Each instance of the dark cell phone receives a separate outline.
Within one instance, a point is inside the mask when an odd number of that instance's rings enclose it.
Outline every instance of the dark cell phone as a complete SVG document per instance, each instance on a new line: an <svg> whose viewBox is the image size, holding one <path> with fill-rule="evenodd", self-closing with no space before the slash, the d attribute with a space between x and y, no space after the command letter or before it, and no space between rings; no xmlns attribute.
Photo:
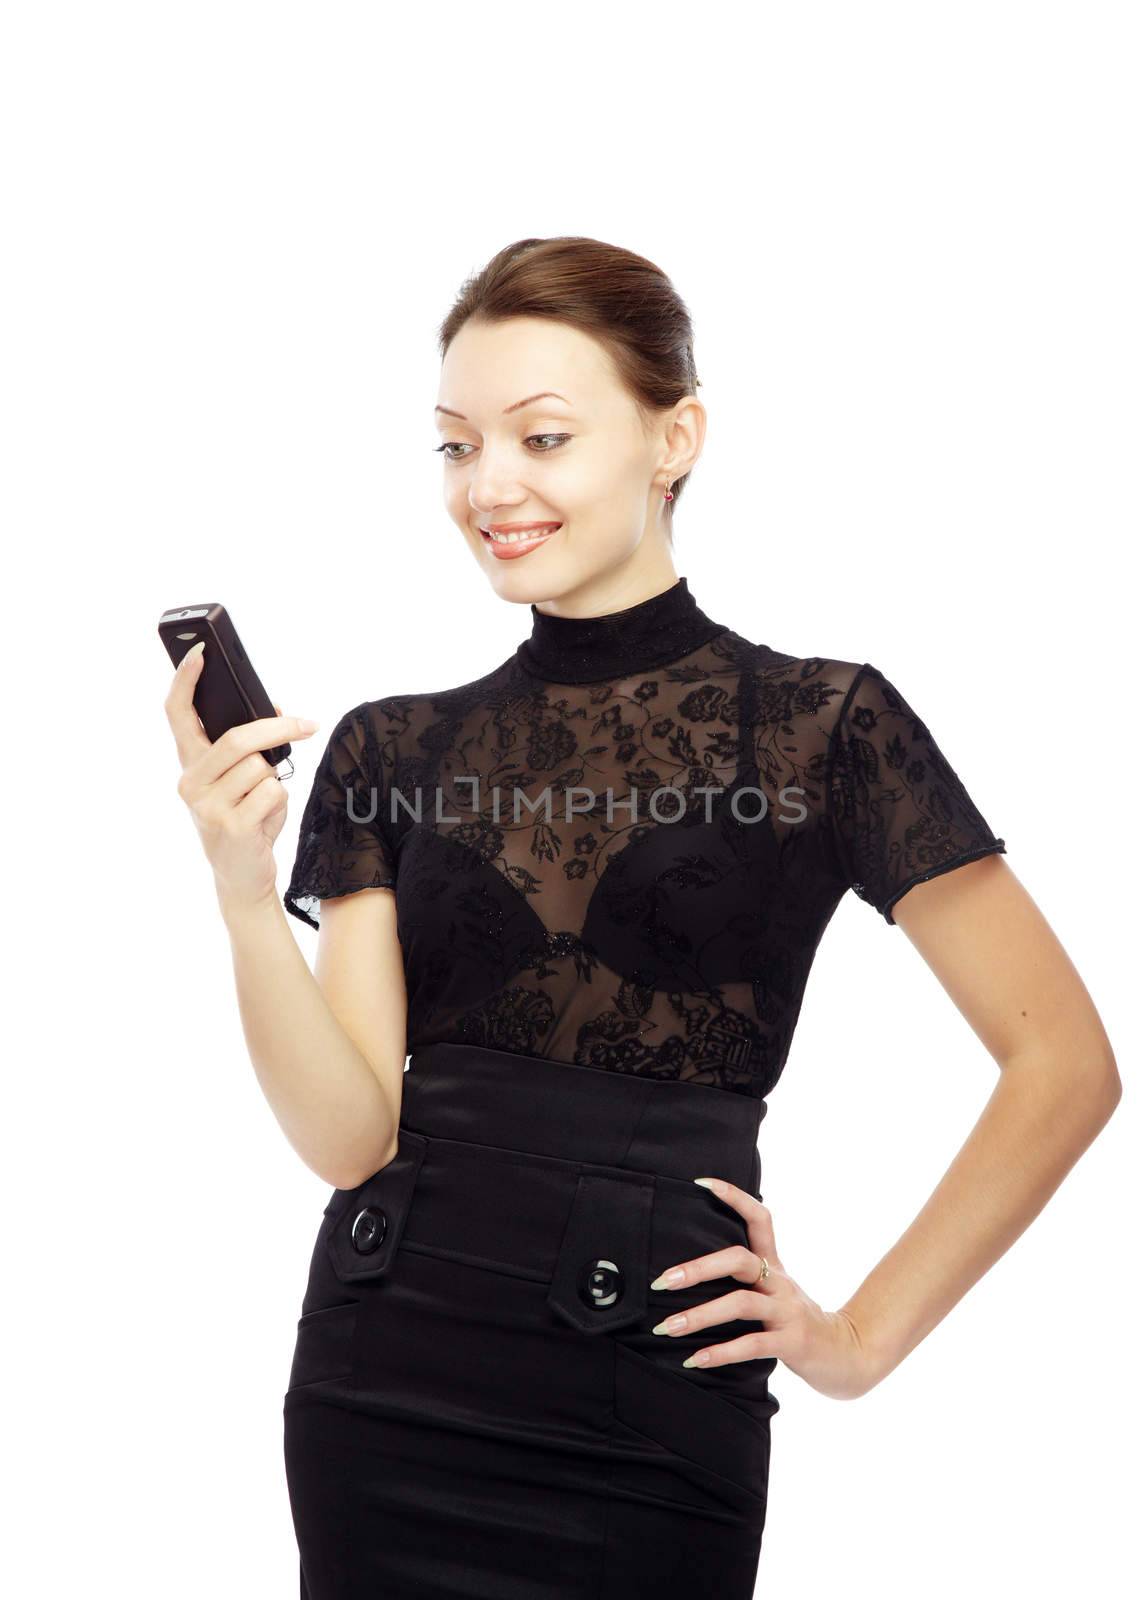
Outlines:
<svg viewBox="0 0 1145 1600"><path fill-rule="evenodd" d="M158 625L159 634L175 667L200 639L204 640L203 663L195 688L193 705L212 744L233 725L278 715L250 661L225 607L217 603L176 608L163 612ZM289 758L292 746L288 742L261 752L272 768Z"/></svg>

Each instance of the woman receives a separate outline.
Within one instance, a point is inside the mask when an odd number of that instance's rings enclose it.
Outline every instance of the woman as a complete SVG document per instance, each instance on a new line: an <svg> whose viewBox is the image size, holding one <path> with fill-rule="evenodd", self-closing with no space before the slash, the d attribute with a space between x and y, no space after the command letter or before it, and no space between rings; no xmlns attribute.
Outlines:
<svg viewBox="0 0 1145 1600"><path fill-rule="evenodd" d="M272 849L287 802L258 752L309 729L281 713L207 742L191 710L198 655L178 671L168 705L185 768L179 787L200 825L230 935L246 1039L263 1088L302 1159L335 1186L314 1249L285 1403L285 1452L304 1596L743 1597L753 1594L767 1501L773 1373L779 1360L826 1396L865 1394L923 1338L1027 1225L1117 1104L1120 1080L1102 1024L1070 962L1002 857L1005 849L906 699L873 663L794 655L748 640L704 613L672 563L672 515L705 439L688 314L665 275L629 251L575 238L518 242L468 282L443 327L439 424L447 509L497 595L531 610L531 630L507 661L466 686L361 702L328 738L304 812L285 907L320 933L313 977L278 902ZM785 1267L760 1186L759 1123L786 1059L817 942L848 887L906 932L1005 1071L979 1122L923 1212L843 1308L821 1308Z"/></svg>

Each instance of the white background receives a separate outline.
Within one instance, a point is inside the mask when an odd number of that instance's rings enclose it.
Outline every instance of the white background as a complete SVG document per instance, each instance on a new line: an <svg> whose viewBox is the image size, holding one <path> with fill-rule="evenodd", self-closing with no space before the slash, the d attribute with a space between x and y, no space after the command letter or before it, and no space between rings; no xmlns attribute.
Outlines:
<svg viewBox="0 0 1145 1600"><path fill-rule="evenodd" d="M297 1563L281 1461L281 1405L313 1237L329 1189L294 1156L261 1095L245 1052L209 869L176 790L177 760L162 709L171 671L155 630L163 608L222 599L275 700L323 725L299 747L278 880L284 888L312 766L337 716L365 698L453 686L497 666L528 630L528 610L499 604L445 513L432 416L439 362L434 335L463 279L513 239L579 232L639 251L665 268L691 308L710 436L676 522L677 568L706 612L776 649L875 662L924 716L1074 959L1105 1019L1126 1084L1122 1106L1032 1227L887 1381L857 1402L827 1401L781 1365L760 1596L903 1597L1129 1595L1139 1560L1141 1389L1139 1026L1141 717L1138 578L1142 517L1142 30L1133 4L706 6L59 5L5 6L0 48L6 751L7 1006L5 1447L14 1476L5 1566L13 1595L296 1596ZM821 1304L841 1304L912 1219L981 1111L996 1069L903 934L849 894L824 937L790 1059L763 1127L764 1186L787 1267Z"/></svg>

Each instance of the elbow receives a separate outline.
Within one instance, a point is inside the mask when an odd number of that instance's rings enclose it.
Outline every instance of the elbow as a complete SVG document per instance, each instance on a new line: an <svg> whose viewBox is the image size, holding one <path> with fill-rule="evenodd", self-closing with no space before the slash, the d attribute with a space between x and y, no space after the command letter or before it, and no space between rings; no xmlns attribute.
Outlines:
<svg viewBox="0 0 1145 1600"><path fill-rule="evenodd" d="M1123 1087L1116 1061L1111 1053L1105 1053L1084 1073L1084 1092L1095 1132L1103 1128L1112 1116L1122 1097Z"/></svg>
<svg viewBox="0 0 1145 1600"><path fill-rule="evenodd" d="M1107 1125L1122 1097L1123 1086L1115 1058L1108 1048L1067 1050L1057 1047L1025 1053L1005 1064L1022 1080L1033 1099L1040 1103L1048 1124L1061 1131L1069 1130L1069 1137L1084 1147Z"/></svg>
<svg viewBox="0 0 1145 1600"><path fill-rule="evenodd" d="M332 1169L328 1169L321 1174L325 1181L338 1190L349 1192L360 1187L395 1158L398 1152L398 1141L396 1135L382 1151L367 1152L364 1159L349 1160Z"/></svg>
<svg viewBox="0 0 1145 1600"><path fill-rule="evenodd" d="M1110 1055L1102 1081L1102 1091L1107 1108L1106 1120L1110 1117L1122 1098L1123 1086L1116 1062Z"/></svg>

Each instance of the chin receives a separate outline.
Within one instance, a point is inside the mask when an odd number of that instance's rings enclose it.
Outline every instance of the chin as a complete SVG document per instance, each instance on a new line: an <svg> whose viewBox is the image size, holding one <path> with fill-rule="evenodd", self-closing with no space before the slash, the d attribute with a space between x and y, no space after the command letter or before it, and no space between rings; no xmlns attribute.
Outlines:
<svg viewBox="0 0 1145 1600"><path fill-rule="evenodd" d="M500 558L491 554L487 546L483 545L475 554L492 587L505 598L524 603L549 598L576 588L591 575L579 571L581 564L571 560L566 551L539 546L515 558Z"/></svg>
<svg viewBox="0 0 1145 1600"><path fill-rule="evenodd" d="M551 543L539 546L516 558L502 559L492 555L483 536L477 535L478 545L472 546L472 532L468 536L477 559L495 592L504 600L521 605L559 600L616 575L632 558L637 547L631 540L583 541L574 547L566 540L567 522Z"/></svg>

